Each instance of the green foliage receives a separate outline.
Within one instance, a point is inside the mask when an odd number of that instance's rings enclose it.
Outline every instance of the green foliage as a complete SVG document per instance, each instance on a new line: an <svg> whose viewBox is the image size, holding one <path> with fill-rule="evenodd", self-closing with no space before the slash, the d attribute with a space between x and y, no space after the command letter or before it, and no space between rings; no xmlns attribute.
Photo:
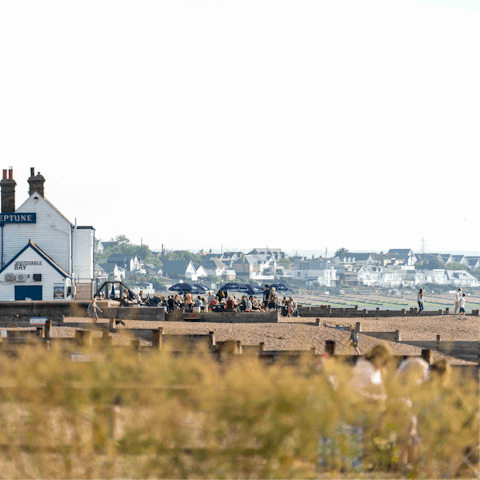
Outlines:
<svg viewBox="0 0 480 480"><path fill-rule="evenodd" d="M336 251L334 256L336 257L340 257L341 258L347 256L349 254L349 250L345 248L342 247Z"/></svg>
<svg viewBox="0 0 480 480"><path fill-rule="evenodd" d="M288 257L284 258L282 258L277 261L278 264L283 265L284 265L286 269L290 268L293 264L293 260Z"/></svg>
<svg viewBox="0 0 480 480"><path fill-rule="evenodd" d="M433 258L428 261L424 262L419 262L415 265L415 269L424 269L428 270L439 269L446 269L445 264L438 259L437 258Z"/></svg>
<svg viewBox="0 0 480 480"><path fill-rule="evenodd" d="M444 268L447 270L464 270L469 271L468 267L465 266L465 265L458 262L451 262L453 263L445 264L444 263Z"/></svg>
<svg viewBox="0 0 480 480"><path fill-rule="evenodd" d="M187 251L174 251L172 252L166 252L161 258L162 260L179 261L192 261L195 267L200 266L203 262L203 256Z"/></svg>

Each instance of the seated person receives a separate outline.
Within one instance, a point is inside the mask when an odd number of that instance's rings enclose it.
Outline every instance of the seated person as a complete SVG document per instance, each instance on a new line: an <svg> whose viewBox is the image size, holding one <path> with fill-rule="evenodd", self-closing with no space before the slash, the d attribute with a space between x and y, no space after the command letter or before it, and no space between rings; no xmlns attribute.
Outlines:
<svg viewBox="0 0 480 480"><path fill-rule="evenodd" d="M242 298L241 302L239 306L239 310L244 312L247 311L247 297L244 295Z"/></svg>
<svg viewBox="0 0 480 480"><path fill-rule="evenodd" d="M230 296L226 302L225 306L225 310L228 311L235 311L236 309L235 303L233 297Z"/></svg>
<svg viewBox="0 0 480 480"><path fill-rule="evenodd" d="M250 296L250 300L252 305L251 309L254 311L262 311L262 308L259 302L256 297Z"/></svg>
<svg viewBox="0 0 480 480"><path fill-rule="evenodd" d="M154 295L150 302L150 306L154 307L158 307L158 306L161 301L161 300L158 296Z"/></svg>

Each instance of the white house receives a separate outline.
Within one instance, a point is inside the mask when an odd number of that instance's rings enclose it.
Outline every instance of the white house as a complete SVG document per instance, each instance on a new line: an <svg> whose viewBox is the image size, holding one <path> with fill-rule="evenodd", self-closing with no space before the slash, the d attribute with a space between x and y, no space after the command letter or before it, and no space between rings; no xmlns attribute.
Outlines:
<svg viewBox="0 0 480 480"><path fill-rule="evenodd" d="M60 286L55 284L55 295L51 287L49 270L54 264L57 272L62 278L63 287L65 291L63 299L91 299L93 294L93 268L94 228L74 225L54 206L44 197L44 186L45 178L39 174L35 175L33 167L28 182L30 186L28 199L19 207L15 209L15 191L16 183L13 179L13 171L3 170L3 178L0 183L1 187L0 242L3 247L0 251L0 298L20 300L34 296L36 300L60 300ZM27 276L24 283L21 271L15 278L11 276L12 272L8 271L11 267L21 269ZM43 256L44 260L36 259L30 263L23 256ZM25 288L31 281L32 290ZM10 280L6 281L5 275L9 275ZM56 276L56 281L60 282L60 277ZM36 281L31 280L35 275Z"/></svg>
<svg viewBox="0 0 480 480"><path fill-rule="evenodd" d="M448 283L460 287L475 287L480 286L480 281L468 272L464 270L445 270L448 278Z"/></svg>

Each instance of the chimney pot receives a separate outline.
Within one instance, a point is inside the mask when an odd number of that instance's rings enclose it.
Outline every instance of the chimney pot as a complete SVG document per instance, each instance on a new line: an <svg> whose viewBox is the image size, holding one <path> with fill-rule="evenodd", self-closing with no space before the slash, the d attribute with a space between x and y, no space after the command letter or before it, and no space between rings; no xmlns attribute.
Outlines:
<svg viewBox="0 0 480 480"><path fill-rule="evenodd" d="M36 192L43 197L44 197L44 185L45 179L40 173L39 171L35 177L35 172L33 166L31 169L31 176L28 180L29 186L30 186L29 191L29 196Z"/></svg>
<svg viewBox="0 0 480 480"><path fill-rule="evenodd" d="M15 189L16 183L13 179L13 169L10 168L8 171L8 179L7 176L7 170L3 170L3 178L0 183L1 187L1 207L2 213L11 213L15 212Z"/></svg>

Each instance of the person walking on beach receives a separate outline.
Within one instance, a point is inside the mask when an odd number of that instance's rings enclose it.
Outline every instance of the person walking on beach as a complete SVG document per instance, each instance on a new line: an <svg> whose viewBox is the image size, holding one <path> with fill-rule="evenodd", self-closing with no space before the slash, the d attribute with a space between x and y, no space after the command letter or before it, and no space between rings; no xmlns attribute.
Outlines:
<svg viewBox="0 0 480 480"><path fill-rule="evenodd" d="M460 288L459 287L455 295L455 305L453 315L454 317L457 313L457 311L460 307L460 304L462 296L462 289Z"/></svg>
<svg viewBox="0 0 480 480"><path fill-rule="evenodd" d="M417 315L419 316L420 315L422 310L424 310L424 296L423 289L420 289L417 298L418 306L419 306Z"/></svg>
<svg viewBox="0 0 480 480"><path fill-rule="evenodd" d="M102 312L102 310L98 306L96 302L96 298L94 297L92 301L88 306L88 313L89 317L93 319L93 323L96 323L98 319L98 311Z"/></svg>
<svg viewBox="0 0 480 480"><path fill-rule="evenodd" d="M466 319L465 306L466 299L466 295L464 292L460 300L460 307L458 319L462 318L464 320ZM463 317L460 316L463 314Z"/></svg>
<svg viewBox="0 0 480 480"><path fill-rule="evenodd" d="M358 334L352 323L350 326L350 336L347 342L347 345L350 345L350 353L352 347L357 355L361 355L360 351L358 347L359 341Z"/></svg>

